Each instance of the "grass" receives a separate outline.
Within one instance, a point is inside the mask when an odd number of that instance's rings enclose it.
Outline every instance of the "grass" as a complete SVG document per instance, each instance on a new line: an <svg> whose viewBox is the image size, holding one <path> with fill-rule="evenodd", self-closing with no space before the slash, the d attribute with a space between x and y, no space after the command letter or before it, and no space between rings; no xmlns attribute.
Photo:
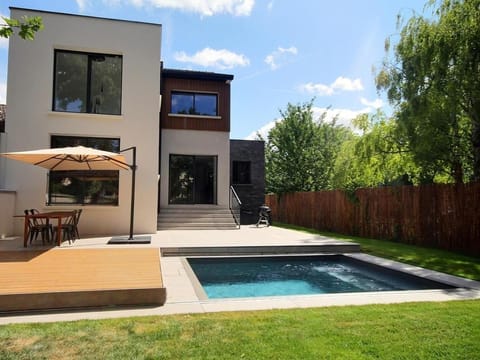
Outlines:
<svg viewBox="0 0 480 360"><path fill-rule="evenodd" d="M421 303L304 309L183 315L56 323L0 326L0 359L206 359L475 359L480 352L480 300L436 303Z"/></svg>
<svg viewBox="0 0 480 360"><path fill-rule="evenodd" d="M355 242L361 245L362 251L368 254L430 269L474 280L480 280L480 259L460 254L442 250L415 246L396 242L341 235L332 233L318 231L288 224L275 223L275 226L326 236L343 240Z"/></svg>

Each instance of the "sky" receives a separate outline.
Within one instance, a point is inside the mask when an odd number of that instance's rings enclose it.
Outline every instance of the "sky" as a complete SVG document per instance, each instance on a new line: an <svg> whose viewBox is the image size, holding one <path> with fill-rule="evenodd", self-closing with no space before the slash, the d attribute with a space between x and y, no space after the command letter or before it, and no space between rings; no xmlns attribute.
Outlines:
<svg viewBox="0 0 480 360"><path fill-rule="evenodd" d="M390 109L385 94L376 92L373 68L380 68L385 55L384 44L387 37L394 43L398 40L397 14L407 19L414 14L424 14L425 0L247 0L64 0L60 1L42 0L0 0L0 16L10 16L9 7L15 7L162 24L161 57L165 68L207 71L235 75L231 87L231 139L254 138L258 131L266 138L268 131L281 117L280 111L286 110L288 104L303 104L313 100L315 117L327 110L327 120L337 116L337 124L351 126L351 119L362 113L372 113L379 109L389 113ZM6 103L8 48L8 40L0 38L0 103Z"/></svg>

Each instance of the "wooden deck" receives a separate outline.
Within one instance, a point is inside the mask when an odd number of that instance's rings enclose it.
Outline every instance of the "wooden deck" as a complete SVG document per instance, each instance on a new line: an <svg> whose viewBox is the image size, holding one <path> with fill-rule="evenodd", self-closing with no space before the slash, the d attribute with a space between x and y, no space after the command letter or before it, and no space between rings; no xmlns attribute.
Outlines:
<svg viewBox="0 0 480 360"><path fill-rule="evenodd" d="M166 290L163 286L161 274L159 249L131 248L115 249L51 249L44 251L0 251L0 312L31 310L95 307L121 305L164 305L166 298Z"/></svg>

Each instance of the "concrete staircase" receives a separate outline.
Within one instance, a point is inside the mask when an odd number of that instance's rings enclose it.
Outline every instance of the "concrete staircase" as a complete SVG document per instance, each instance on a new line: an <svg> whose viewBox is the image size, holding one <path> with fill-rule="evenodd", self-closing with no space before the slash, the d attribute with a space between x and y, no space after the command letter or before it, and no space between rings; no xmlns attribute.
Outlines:
<svg viewBox="0 0 480 360"><path fill-rule="evenodd" d="M173 205L161 208L157 220L157 230L170 230L174 229L178 230L229 229L237 229L238 227L233 217L229 208L216 205Z"/></svg>

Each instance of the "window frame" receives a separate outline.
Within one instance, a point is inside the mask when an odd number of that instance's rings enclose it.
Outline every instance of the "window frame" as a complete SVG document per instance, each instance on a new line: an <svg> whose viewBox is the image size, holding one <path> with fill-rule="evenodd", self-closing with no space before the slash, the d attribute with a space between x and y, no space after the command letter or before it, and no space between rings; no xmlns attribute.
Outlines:
<svg viewBox="0 0 480 360"><path fill-rule="evenodd" d="M46 202L47 206L67 205L86 206L119 206L120 175L119 170L104 170L88 171L80 170L60 171L50 170L47 176L47 187ZM116 152L120 152L120 138L112 137L98 137L52 134L50 137L51 148L55 148L59 147L81 145L97 148L103 150ZM92 201L92 196L88 197L87 186L89 181L105 181L105 177L112 179L107 181L116 181L114 192L116 195L110 202L105 201L105 197L99 197L100 201ZM64 186L69 186L72 182L78 178L81 185L79 193L69 194L82 201L59 201L54 199L58 196L52 196L54 187L57 183L53 182L59 178L56 177L59 173L65 180L71 182ZM112 145L112 148L107 148L100 146L91 146L88 142L95 139L110 142L118 141L118 144ZM66 145L64 140L62 144L55 144L58 138L66 140ZM100 190L105 190L103 185ZM70 138L70 144L67 143Z"/></svg>
<svg viewBox="0 0 480 360"><path fill-rule="evenodd" d="M86 114L103 115L118 116L122 116L123 90L123 54L111 54L79 51L63 49L54 49L53 74L53 87L52 106L51 108L53 112L60 112L78 114ZM86 102L85 111L56 110L56 98L57 88L56 84L57 76L57 53L63 53L85 55L87 56L87 67L86 71L87 75L86 84ZM118 113L100 113L92 111L92 103L91 99L92 95L91 87L92 81L92 58L101 56L116 58L116 57L120 58L120 63L119 106Z"/></svg>
<svg viewBox="0 0 480 360"><path fill-rule="evenodd" d="M170 109L169 115L174 116L181 116L202 117L215 118L219 118L219 94L214 92L191 91L183 90L172 90L170 94ZM208 114L210 115L196 113L190 114L192 113L185 113L173 112L173 108L172 104L174 95L191 95L192 97L193 108L195 113L195 95L206 96L211 96L215 97L215 114Z"/></svg>

